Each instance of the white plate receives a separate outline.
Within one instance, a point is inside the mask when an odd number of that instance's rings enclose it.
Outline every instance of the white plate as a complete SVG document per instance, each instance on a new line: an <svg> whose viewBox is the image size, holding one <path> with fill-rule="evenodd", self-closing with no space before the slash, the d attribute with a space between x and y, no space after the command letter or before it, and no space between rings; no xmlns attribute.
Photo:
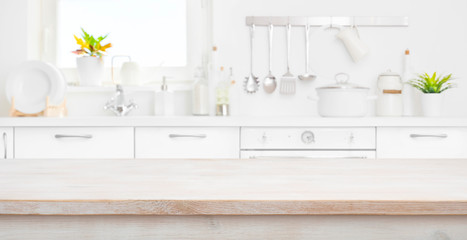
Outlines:
<svg viewBox="0 0 467 240"><path fill-rule="evenodd" d="M66 90L66 83L62 74L56 67L51 64L39 61L29 61L22 64L12 72L8 77L6 87L6 95L11 104L12 97L15 97L15 107L19 112L30 114L38 113L44 110L46 106L46 97L49 95L50 103L56 105L60 104L64 98Z"/></svg>

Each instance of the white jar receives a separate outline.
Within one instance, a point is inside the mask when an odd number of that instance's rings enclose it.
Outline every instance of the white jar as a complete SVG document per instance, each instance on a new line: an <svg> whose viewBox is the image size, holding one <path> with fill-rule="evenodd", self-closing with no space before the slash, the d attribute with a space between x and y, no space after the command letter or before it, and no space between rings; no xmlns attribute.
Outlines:
<svg viewBox="0 0 467 240"><path fill-rule="evenodd" d="M390 70L379 75L377 83L378 93L382 95L383 90L402 90L403 86L402 84L401 77L398 73L393 72Z"/></svg>
<svg viewBox="0 0 467 240"><path fill-rule="evenodd" d="M377 83L378 97L376 104L376 115L386 117L398 117L402 116L403 112L403 105L402 90L403 86L400 75L389 70L388 71L379 75Z"/></svg>

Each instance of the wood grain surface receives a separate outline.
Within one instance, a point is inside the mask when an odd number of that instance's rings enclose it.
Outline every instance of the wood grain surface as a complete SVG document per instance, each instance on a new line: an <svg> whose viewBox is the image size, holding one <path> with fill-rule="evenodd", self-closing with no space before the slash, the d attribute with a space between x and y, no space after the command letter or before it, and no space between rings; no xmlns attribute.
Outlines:
<svg viewBox="0 0 467 240"><path fill-rule="evenodd" d="M201 160L53 160L14 160L0 160L0 215L189 215L402 215L467 215L467 160L440 159L436 160L399 160L311 159Z"/></svg>

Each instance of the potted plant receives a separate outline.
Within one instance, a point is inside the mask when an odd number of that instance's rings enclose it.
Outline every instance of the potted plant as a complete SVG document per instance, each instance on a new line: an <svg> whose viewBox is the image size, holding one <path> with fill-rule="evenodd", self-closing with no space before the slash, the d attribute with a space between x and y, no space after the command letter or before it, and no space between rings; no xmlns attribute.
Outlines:
<svg viewBox="0 0 467 240"><path fill-rule="evenodd" d="M112 47L111 42L104 45L100 44L108 35L100 36L96 38L92 35L88 34L82 27L82 38L78 38L75 34L74 37L80 48L72 52L83 57L77 58L77 67L80 79L80 85L85 86L97 86L101 85L104 74L104 64L102 58L104 54L108 48Z"/></svg>
<svg viewBox="0 0 467 240"><path fill-rule="evenodd" d="M452 74L451 74L445 76L441 75L439 77L435 71L431 76L427 73L421 74L416 78L412 80L408 83L423 93L421 101L422 111L424 116L432 117L441 116L442 104L443 95L441 93L455 86L451 82L452 78Z"/></svg>

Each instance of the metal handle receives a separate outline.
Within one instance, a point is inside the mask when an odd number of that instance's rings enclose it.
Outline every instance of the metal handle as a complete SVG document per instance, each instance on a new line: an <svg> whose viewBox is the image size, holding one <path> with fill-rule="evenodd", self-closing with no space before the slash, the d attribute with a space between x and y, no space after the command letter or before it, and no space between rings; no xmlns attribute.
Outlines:
<svg viewBox="0 0 467 240"><path fill-rule="evenodd" d="M93 138L93 135L88 134L80 135L69 135L61 134L57 134L56 133L55 138L59 139L66 138L76 138L89 139Z"/></svg>
<svg viewBox="0 0 467 240"><path fill-rule="evenodd" d="M7 136L6 132L3 133L4 149L4 159L7 159Z"/></svg>
<svg viewBox="0 0 467 240"><path fill-rule="evenodd" d="M310 46L309 45L309 35L310 27L307 23L307 25L305 25L305 33L306 49L306 57L305 61L306 67L306 72L309 73L309 50Z"/></svg>
<svg viewBox="0 0 467 240"><path fill-rule="evenodd" d="M253 23L250 28L250 53L251 51L250 58L250 71L252 75L253 69L253 42L254 36L255 26Z"/></svg>
<svg viewBox="0 0 467 240"><path fill-rule="evenodd" d="M413 138L443 138L443 139L448 137L448 135L446 134L410 134L410 137Z"/></svg>
<svg viewBox="0 0 467 240"><path fill-rule="evenodd" d="M248 158L253 159L282 159L286 158L299 159L366 159L369 157L363 156L353 156L335 157L323 157L313 156L315 157L309 156L251 156Z"/></svg>
<svg viewBox="0 0 467 240"><path fill-rule="evenodd" d="M289 62L290 60L290 42L291 30L291 26L290 22L287 26L287 40L286 38L287 42L287 71L290 72Z"/></svg>
<svg viewBox="0 0 467 240"><path fill-rule="evenodd" d="M205 134L169 134L169 137L172 138L205 138L208 136Z"/></svg>
<svg viewBox="0 0 467 240"><path fill-rule="evenodd" d="M269 42L269 73L271 73L272 63L272 56L273 40L273 26L271 23L269 26L269 40L268 38Z"/></svg>

